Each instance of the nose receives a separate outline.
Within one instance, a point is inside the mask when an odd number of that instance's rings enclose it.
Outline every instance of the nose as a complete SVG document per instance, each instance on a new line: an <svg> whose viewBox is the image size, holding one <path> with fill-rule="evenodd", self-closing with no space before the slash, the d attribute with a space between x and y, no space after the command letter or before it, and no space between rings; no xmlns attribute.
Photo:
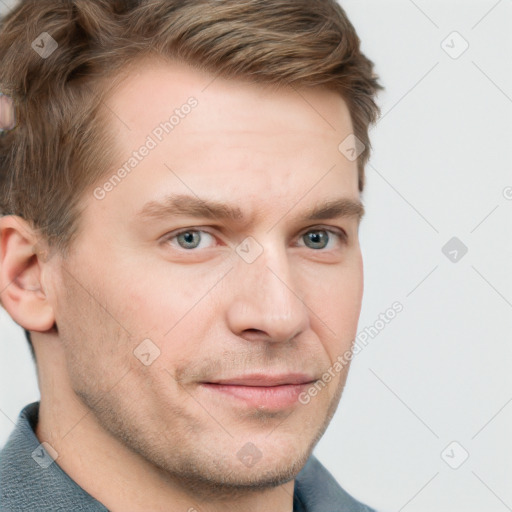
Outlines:
<svg viewBox="0 0 512 512"><path fill-rule="evenodd" d="M248 340L262 340L270 342L289 342L309 327L309 310L301 298L296 273L290 266L290 259L285 247L278 247L276 243L269 243L263 246L263 251L255 261L248 263L241 258L237 258L234 269L230 274L230 289L225 291L230 296L227 314L227 321L232 332L241 337Z"/></svg>

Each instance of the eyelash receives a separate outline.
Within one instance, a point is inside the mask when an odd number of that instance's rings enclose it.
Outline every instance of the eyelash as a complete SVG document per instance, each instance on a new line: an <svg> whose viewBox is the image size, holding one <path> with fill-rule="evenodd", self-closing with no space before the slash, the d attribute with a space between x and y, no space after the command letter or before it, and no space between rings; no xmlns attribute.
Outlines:
<svg viewBox="0 0 512 512"><path fill-rule="evenodd" d="M298 238L300 239L309 232L324 231L338 237L342 245L345 245L348 241L348 236L344 230L330 228L321 226L309 228L301 233ZM198 227L192 227L190 228L184 228L174 232L169 233L162 238L162 243L168 243L183 233L194 232L198 232L207 233L214 237L216 236L209 230ZM196 252L200 249L187 249L177 246L184 252ZM330 251L327 249L310 249L315 252L325 252Z"/></svg>

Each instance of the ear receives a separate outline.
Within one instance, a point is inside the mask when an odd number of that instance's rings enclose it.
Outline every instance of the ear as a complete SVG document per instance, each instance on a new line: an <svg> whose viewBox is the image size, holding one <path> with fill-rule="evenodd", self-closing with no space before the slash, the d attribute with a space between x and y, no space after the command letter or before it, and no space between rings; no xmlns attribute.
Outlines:
<svg viewBox="0 0 512 512"><path fill-rule="evenodd" d="M36 250L38 236L31 226L21 217L9 215L0 217L0 299L2 304L14 321L24 328L30 331L44 332L50 330L55 322L54 311L47 298L42 281L42 272L44 265L43 256Z"/></svg>

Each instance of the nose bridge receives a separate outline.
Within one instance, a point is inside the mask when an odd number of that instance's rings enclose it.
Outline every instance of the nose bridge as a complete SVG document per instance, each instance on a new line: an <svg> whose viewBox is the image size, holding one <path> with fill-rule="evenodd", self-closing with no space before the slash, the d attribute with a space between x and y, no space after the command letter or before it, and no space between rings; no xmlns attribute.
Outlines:
<svg viewBox="0 0 512 512"><path fill-rule="evenodd" d="M308 319L307 308L299 296L298 283L294 281L294 275L285 246L277 242L275 233L258 239L256 243L252 241L252 247L249 251L258 251L259 255L250 264L243 256L237 261L235 275L237 304L233 304L235 313L231 318L236 329L240 331L249 329L263 331L272 341L288 341L307 328Z"/></svg>

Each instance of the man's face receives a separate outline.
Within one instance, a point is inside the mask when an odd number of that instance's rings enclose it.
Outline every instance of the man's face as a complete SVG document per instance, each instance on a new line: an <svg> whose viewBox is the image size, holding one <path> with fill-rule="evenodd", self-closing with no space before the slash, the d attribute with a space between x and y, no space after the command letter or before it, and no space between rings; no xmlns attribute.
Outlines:
<svg viewBox="0 0 512 512"><path fill-rule="evenodd" d="M121 160L86 196L80 232L67 259L55 264L51 287L58 330L73 391L92 412L97 423L151 463L196 490L209 484L220 492L281 483L291 480L304 464L336 410L346 378L347 365L326 383L306 405L297 396L312 386L289 384L318 380L350 346L355 335L361 305L363 282L357 215L304 219L312 208L337 199L359 202L357 166L340 153L337 146L353 131L346 104L336 93L315 89L272 91L261 86L217 79L182 66L158 63L137 68L108 101ZM156 144L113 186L103 185L150 137ZM237 209L234 218L193 214L197 198ZM193 108L182 108L171 132L154 131L193 96ZM190 196L174 206L191 210L185 216L170 208L172 195ZM257 379L283 375L287 387L268 389L272 382Z"/></svg>

